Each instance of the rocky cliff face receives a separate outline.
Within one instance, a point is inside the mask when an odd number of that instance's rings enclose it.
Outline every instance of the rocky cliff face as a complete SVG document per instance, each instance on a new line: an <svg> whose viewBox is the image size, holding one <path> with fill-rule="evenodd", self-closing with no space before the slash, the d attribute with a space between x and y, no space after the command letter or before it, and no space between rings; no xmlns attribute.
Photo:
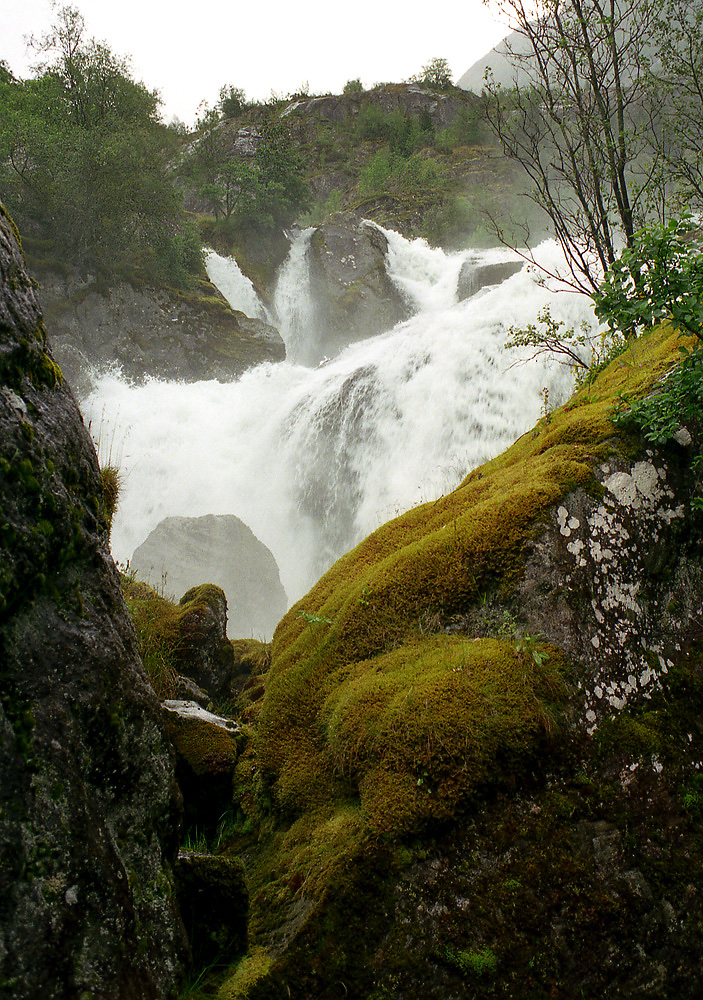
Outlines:
<svg viewBox="0 0 703 1000"><path fill-rule="evenodd" d="M48 349L34 288L26 272L16 232L6 215L0 212L0 695L0 993L15 1000L143 997L152 1000L176 994L187 946L174 899L172 872L180 805L170 749L161 731L158 704L144 676L108 546L107 518L95 452L72 395Z"/></svg>
<svg viewBox="0 0 703 1000"><path fill-rule="evenodd" d="M285 359L285 347L276 330L262 321L232 310L213 285L203 282L198 295L165 289L138 288L124 282L108 288L99 287L95 281L75 274L63 277L43 269L39 274L39 295L52 336L53 349L62 369L79 394L90 384L86 377L89 367L118 366L127 378L139 380L147 375L169 380L231 379L253 365L266 361L279 361Z"/></svg>
<svg viewBox="0 0 703 1000"><path fill-rule="evenodd" d="M457 116L461 108L467 107L467 100L458 95L448 95L414 84L380 85L367 93L354 93L297 100L292 102L283 113L287 118L303 120L341 122L358 115L363 106L371 103L386 114L397 112L409 116L427 115L436 129L446 128Z"/></svg>

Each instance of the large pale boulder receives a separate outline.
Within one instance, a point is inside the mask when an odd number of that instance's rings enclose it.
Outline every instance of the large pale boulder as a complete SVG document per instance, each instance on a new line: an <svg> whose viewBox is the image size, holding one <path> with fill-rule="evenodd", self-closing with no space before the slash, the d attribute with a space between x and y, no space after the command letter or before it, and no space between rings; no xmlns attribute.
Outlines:
<svg viewBox="0 0 703 1000"><path fill-rule="evenodd" d="M170 517L162 521L135 551L130 563L137 575L154 585L177 597L198 584L208 582L220 586L227 596L228 631L233 637L270 636L287 607L287 600L274 557L241 520L233 515L207 515L198 518Z"/></svg>
<svg viewBox="0 0 703 1000"><path fill-rule="evenodd" d="M143 671L108 544L108 519L95 452L73 397L49 351L34 288L25 267L17 233L0 206L0 993L15 1000L139 997L148 1000L174 996L178 990L187 944L175 901L172 867L176 854L181 799L175 784L173 754L161 728L159 705Z"/></svg>

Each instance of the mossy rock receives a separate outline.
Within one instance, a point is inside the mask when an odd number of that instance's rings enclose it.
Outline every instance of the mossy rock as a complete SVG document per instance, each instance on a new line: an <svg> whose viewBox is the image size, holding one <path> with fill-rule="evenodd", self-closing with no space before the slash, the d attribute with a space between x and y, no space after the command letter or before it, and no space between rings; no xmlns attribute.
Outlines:
<svg viewBox="0 0 703 1000"><path fill-rule="evenodd" d="M545 793L534 809L549 811L548 835L571 877L583 873L556 827L570 820L575 804L569 783L551 792L543 774L558 757L573 768L587 734L573 707L580 697L577 667L556 644L518 618L528 562L545 537L561 539L557 508L577 496L586 508L603 502L605 472L641 460L642 442L618 433L609 418L620 394L643 395L678 361L679 337L666 325L633 345L559 409L549 414L502 455L471 473L452 494L412 510L377 530L338 562L282 620L274 636L265 690L249 745L236 764L235 801L260 838L245 848L252 893L250 932L260 974L250 981L245 961L219 995L269 998L287 991L300 999L334 995L333 981L352 997L393 996L400 981L409 997L416 971L426 993L433 976L461 996L460 977L469 977L476 996L489 996L502 975L505 950L485 933L428 947L424 921L418 916L422 970L414 970L413 959L402 947L391 955L380 942L391 932L396 946L403 934L386 895L399 884L398 871L440 830L458 837L500 797L511 802L516 790L543 783ZM637 754L655 756L670 744L651 718L623 718L610 732ZM509 846L530 808L517 802L515 822L499 834ZM603 898L600 886L586 889L593 901ZM695 788L686 801L698 802Z"/></svg>
<svg viewBox="0 0 703 1000"><path fill-rule="evenodd" d="M240 639L231 641L234 658L234 667L231 686L239 718L246 723L254 721L258 716L265 690L266 679L271 661L271 644L253 639Z"/></svg>
<svg viewBox="0 0 703 1000"><path fill-rule="evenodd" d="M226 636L226 598L221 588L209 583L189 590L177 604L160 595L147 584L123 575L122 586L127 605L136 627L145 668L157 693L163 698L174 697L178 673L191 678L212 697L230 697L230 685L234 664L233 648Z"/></svg>
<svg viewBox="0 0 703 1000"><path fill-rule="evenodd" d="M167 700L164 704L164 727L178 754L199 777L233 771L242 742L241 727L234 722L207 711L193 703Z"/></svg>
<svg viewBox="0 0 703 1000"><path fill-rule="evenodd" d="M525 729L524 752L540 738L538 721L551 718L549 702L559 684L560 657L556 651L547 654L548 677L528 672L529 692L524 691L525 676L510 669L510 645L486 640L474 645L421 634L424 621L436 620L435 632L476 607L489 593L508 603L524 561L527 544L544 530L554 506L575 488L598 491L593 469L614 450L627 446L616 438L609 416L620 391L644 392L676 359L679 340L670 329L663 329L635 345L563 407L551 414L505 453L469 475L453 493L412 510L377 530L335 565L283 619L274 636L272 661L256 739L259 763L283 811L294 813L338 793L349 780L363 803L383 799L381 784L396 790L390 797L407 801L394 824L392 811L385 813L385 828L398 832L426 814L428 795L420 795L415 784L427 772L426 787L445 790L429 813L449 815L472 787L468 779L445 784L453 751L445 757L423 750L442 727L442 715L460 689L460 676L451 670L464 658L475 677L505 674L505 702ZM510 744L507 735L512 725L507 712L502 736L490 736L495 707L484 703L484 721L477 716L471 724L477 740L473 752L490 772L488 761ZM394 779L381 769L374 780L359 764L360 756L381 767L384 747L395 744ZM411 706L419 705L437 700L423 733ZM461 725L464 708L452 707L453 719ZM535 715L528 724L522 706L529 702Z"/></svg>

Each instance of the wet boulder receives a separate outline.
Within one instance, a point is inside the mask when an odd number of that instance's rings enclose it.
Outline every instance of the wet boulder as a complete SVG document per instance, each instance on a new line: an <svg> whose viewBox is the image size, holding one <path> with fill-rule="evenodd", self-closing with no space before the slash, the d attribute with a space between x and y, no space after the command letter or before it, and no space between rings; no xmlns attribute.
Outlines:
<svg viewBox="0 0 703 1000"><path fill-rule="evenodd" d="M323 357L332 357L350 343L387 331L409 315L408 307L387 274L385 260L388 244L382 231L353 217L338 215L317 228L312 236L309 252L311 296L315 306L313 320L315 337L306 343L307 356L299 359L308 364L318 363Z"/></svg>
<svg viewBox="0 0 703 1000"><path fill-rule="evenodd" d="M203 280L196 291L186 293L167 288L136 287L125 282L105 287L92 277L73 272L59 275L45 269L39 276L39 292L51 331L55 354L79 394L86 395L92 387L89 376L91 369L119 368L126 377L140 382L146 376L191 382L206 379L230 380L256 364L285 360L285 347L276 330L262 320L232 309L212 284Z"/></svg>
<svg viewBox="0 0 703 1000"><path fill-rule="evenodd" d="M170 745L163 732L158 703L144 673L108 544L108 513L94 448L72 394L50 352L32 281L27 274L17 232L0 207L0 641L0 982L3 994L21 1000L96 997L112 1000L134 995L150 1000L176 994L188 949L174 894L173 873L181 806Z"/></svg>
<svg viewBox="0 0 703 1000"><path fill-rule="evenodd" d="M457 295L459 301L469 298L485 287L499 284L520 271L524 265L524 261L516 260L508 260L489 263L468 259L462 265L458 278Z"/></svg>

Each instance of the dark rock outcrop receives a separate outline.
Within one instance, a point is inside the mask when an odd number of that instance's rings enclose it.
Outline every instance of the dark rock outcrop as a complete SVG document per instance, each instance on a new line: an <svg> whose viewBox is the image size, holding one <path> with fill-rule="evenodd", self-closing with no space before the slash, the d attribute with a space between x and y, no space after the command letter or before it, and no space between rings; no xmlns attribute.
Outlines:
<svg viewBox="0 0 703 1000"><path fill-rule="evenodd" d="M282 115L309 121L323 121L342 122L357 115L364 105L372 104L386 114L398 112L411 118L427 113L435 129L447 128L456 118L461 108L466 106L467 100L462 96L437 92L415 83L382 85L367 92L294 100L284 111Z"/></svg>
<svg viewBox="0 0 703 1000"><path fill-rule="evenodd" d="M514 274L518 273L524 266L523 262L514 260L478 265L470 260L463 263L459 274L457 292L457 296L460 302L472 296L484 287L499 284Z"/></svg>
<svg viewBox="0 0 703 1000"><path fill-rule="evenodd" d="M174 898L172 873L180 811L172 753L161 727L159 706L143 671L108 545L107 519L96 455L73 397L49 351L37 301L11 221L0 208L0 794L0 992L16 1000L139 997L152 1000L176 994L187 945Z"/></svg>
<svg viewBox="0 0 703 1000"><path fill-rule="evenodd" d="M179 595L205 580L223 589L227 597L228 631L233 637L270 635L287 608L287 598L281 583L277 565L270 551L241 520L233 515L206 515L198 518L172 517L164 519L134 552L130 564L140 577L153 585L164 585L167 592Z"/></svg>
<svg viewBox="0 0 703 1000"><path fill-rule="evenodd" d="M250 318L230 307L214 286L207 286L205 294L197 295L164 289L138 288L126 283L104 288L91 279L74 273L64 277L43 270L39 275L39 293L52 336L54 354L79 394L88 388L87 368L118 366L129 379L140 380L147 376L173 380L230 379L240 374L247 368L265 361L279 361L285 359L285 347L276 330L260 319Z"/></svg>
<svg viewBox="0 0 703 1000"><path fill-rule="evenodd" d="M179 855L176 871L178 897L184 921L189 933L196 962L205 966L214 961L229 961L246 950L248 897L242 862L222 856L183 851Z"/></svg>
<svg viewBox="0 0 703 1000"><path fill-rule="evenodd" d="M385 235L377 228L360 222L355 217L339 215L315 229L309 248L311 296L315 304L314 323L317 340L305 342L309 355L301 359L304 363L313 364L325 357L332 357L350 343L384 332L408 316L410 311L387 274L384 260L388 247Z"/></svg>
<svg viewBox="0 0 703 1000"><path fill-rule="evenodd" d="M234 661L232 647L226 636L227 626L227 604L224 592L215 585L205 584L187 591L179 602L177 619L178 641L175 654L175 663L183 675L192 679L212 697L228 697L230 680Z"/></svg>

